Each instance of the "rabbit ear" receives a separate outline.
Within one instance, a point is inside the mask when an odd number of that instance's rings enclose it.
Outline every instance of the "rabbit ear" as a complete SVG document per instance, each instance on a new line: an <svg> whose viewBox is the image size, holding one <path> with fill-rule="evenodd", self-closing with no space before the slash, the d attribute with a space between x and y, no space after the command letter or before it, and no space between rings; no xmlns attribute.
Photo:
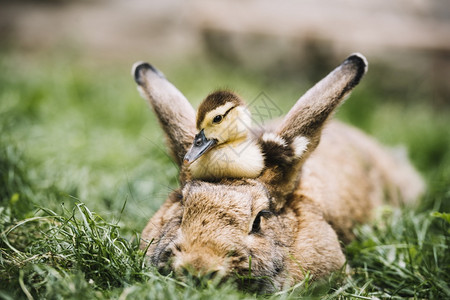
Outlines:
<svg viewBox="0 0 450 300"><path fill-rule="evenodd" d="M365 57L360 54L352 54L344 62L304 94L288 113L274 133L265 133L262 137L263 143L270 155L265 155L272 158L273 162L268 160L266 164L268 168L262 173L261 178L267 185L277 199L285 199L287 195L291 194L295 187L301 165L309 155L317 146L320 140L321 132L326 122L339 105L359 82L367 70L368 65ZM285 203L275 203L276 207L281 208Z"/></svg>
<svg viewBox="0 0 450 300"><path fill-rule="evenodd" d="M165 78L161 72L148 63L142 62L138 62L133 65L132 74L135 80L138 85L138 89L143 97L148 100L156 114L163 129L167 137L169 146L173 157L178 165L181 166L183 161L184 156L192 143L195 133L195 111L191 105L181 92Z"/></svg>
<svg viewBox="0 0 450 300"><path fill-rule="evenodd" d="M362 77L366 72L368 66L367 61L363 55L359 54L353 54L347 58L344 62L304 94L289 112L278 129L278 134L286 140L290 141L301 135L311 140L309 148L315 145L314 140L319 138L321 130L325 122L337 107L360 81Z"/></svg>

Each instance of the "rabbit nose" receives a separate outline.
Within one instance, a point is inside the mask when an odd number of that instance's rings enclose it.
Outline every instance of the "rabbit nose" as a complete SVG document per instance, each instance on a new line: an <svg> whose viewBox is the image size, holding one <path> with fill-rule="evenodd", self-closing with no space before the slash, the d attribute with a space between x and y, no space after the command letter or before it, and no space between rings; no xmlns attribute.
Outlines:
<svg viewBox="0 0 450 300"><path fill-rule="evenodd" d="M203 261L202 262L196 261L190 261L192 262L187 262L179 267L180 270L183 275L195 276L200 277L206 277L211 278L218 275L219 273L219 268L216 264L212 265L209 265Z"/></svg>
<svg viewBox="0 0 450 300"><path fill-rule="evenodd" d="M183 268L179 271L179 275L183 278L188 280L196 285L202 285L209 281L213 281L218 280L219 282L222 278L223 280L223 275L221 271L220 270L204 271L194 270L192 267L189 266L185 267L181 267Z"/></svg>
<svg viewBox="0 0 450 300"><path fill-rule="evenodd" d="M183 251L178 252L175 256L172 265L175 272L183 277L187 276L188 278L197 277L207 277L210 279L217 277L219 275L224 275L228 269L228 258L215 248L207 247L203 245L197 245L192 243L188 246L183 247Z"/></svg>
<svg viewBox="0 0 450 300"><path fill-rule="evenodd" d="M181 260L175 263L175 268L177 271L177 273L184 277L192 278L194 277L206 279L213 279L225 273L225 269L222 265L223 261L220 260L216 257L192 256L188 256Z"/></svg>
<svg viewBox="0 0 450 300"><path fill-rule="evenodd" d="M219 276L220 272L219 270L206 271L198 270L195 269L190 266L185 266L187 267L181 267L180 274L185 277L190 277L210 280L208 279L213 279Z"/></svg>

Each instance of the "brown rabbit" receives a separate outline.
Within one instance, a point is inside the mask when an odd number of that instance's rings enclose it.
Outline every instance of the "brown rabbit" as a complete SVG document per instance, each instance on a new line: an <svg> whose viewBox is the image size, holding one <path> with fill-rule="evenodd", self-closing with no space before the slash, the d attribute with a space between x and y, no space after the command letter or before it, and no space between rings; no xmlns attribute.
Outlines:
<svg viewBox="0 0 450 300"><path fill-rule="evenodd" d="M183 167L183 158L190 147L196 132L195 111L183 95L157 70L147 63L135 63L133 74L143 96L150 102L168 139L169 148L180 168L181 187L171 195L151 219L142 234L142 249L146 249L151 263L159 268L173 270L180 274L187 271L195 276L216 275L227 278L235 274L248 275L267 279L260 282L265 289L280 288L303 279L308 272L316 280L344 266L345 260L340 241L351 241L353 227L370 219L373 209L386 201L393 203L414 201L424 190L423 181L406 159L398 160L374 140L356 129L335 121L327 122L337 107L358 83L367 70L367 62L361 54L353 54L300 98L284 119L272 131L264 133L266 142L273 143L275 149L281 145L286 148L284 153L273 152L274 160L267 159L266 167L256 179L224 179L214 182L190 180L188 172ZM264 153L271 154L270 144Z"/></svg>

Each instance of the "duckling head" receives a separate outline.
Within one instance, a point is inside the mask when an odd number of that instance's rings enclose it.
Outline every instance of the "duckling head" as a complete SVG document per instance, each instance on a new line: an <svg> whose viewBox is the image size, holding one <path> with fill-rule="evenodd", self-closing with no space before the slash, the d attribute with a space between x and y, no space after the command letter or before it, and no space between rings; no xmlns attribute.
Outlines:
<svg viewBox="0 0 450 300"><path fill-rule="evenodd" d="M221 146L234 143L239 143L247 138L249 129L251 125L251 116L243 100L235 93L228 91L216 91L207 96L199 106L197 115L196 126L199 131L196 135L192 146L183 159L185 163L192 163L208 151L215 147Z"/></svg>

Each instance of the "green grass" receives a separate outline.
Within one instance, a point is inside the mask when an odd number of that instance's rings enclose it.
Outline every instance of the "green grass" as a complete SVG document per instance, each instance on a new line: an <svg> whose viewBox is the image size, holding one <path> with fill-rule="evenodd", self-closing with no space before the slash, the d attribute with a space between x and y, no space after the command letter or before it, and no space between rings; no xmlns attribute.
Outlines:
<svg viewBox="0 0 450 300"><path fill-rule="evenodd" d="M163 276L146 264L143 251L138 249L139 233L173 188L177 187L177 169L171 161L162 143L163 135L152 113L136 91L134 82L129 74L131 63L88 65L73 57L25 59L4 52L0 62L0 266L0 298L11 299L91 299L212 299L249 299L263 297L237 290L232 283L219 287L213 282L179 282L171 276ZM309 280L265 298L287 299L298 298L430 298L441 299L450 297L450 223L450 115L448 107L434 107L428 104L432 97L426 86L414 84L417 77L403 78L396 89L383 84L382 69L375 66L338 113L338 117L361 128L390 146L405 145L409 150L413 161L423 174L429 185L428 193L417 207L401 209L383 208L375 222L356 229L357 237L346 249L352 276L337 274L322 282L312 284ZM285 113L311 83L293 77L275 78L246 69L236 75L236 68L194 60L189 63L160 67L166 74L195 105L211 90L220 87L232 87L250 101L263 90Z"/></svg>

